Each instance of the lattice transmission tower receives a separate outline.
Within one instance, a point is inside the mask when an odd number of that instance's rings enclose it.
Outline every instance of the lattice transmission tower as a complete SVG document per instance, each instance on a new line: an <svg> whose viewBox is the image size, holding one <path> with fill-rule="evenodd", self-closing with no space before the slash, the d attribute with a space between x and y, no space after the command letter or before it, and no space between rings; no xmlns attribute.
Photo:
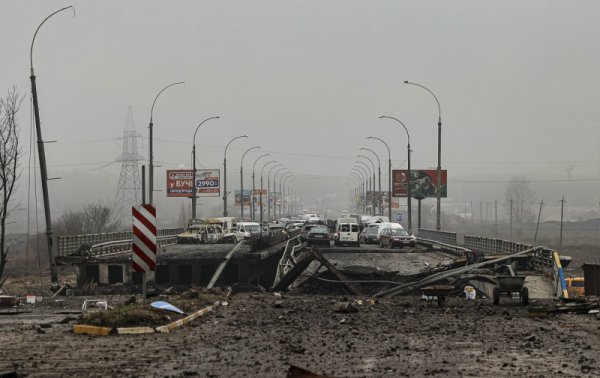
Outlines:
<svg viewBox="0 0 600 378"><path fill-rule="evenodd" d="M141 184L139 170L139 161L144 160L142 156L138 154L137 147L137 141L141 136L136 130L134 122L132 109L130 105L124 130L122 155L115 160L121 163L121 171L116 195L112 213L115 220L120 220L124 226L131 222L131 207L140 205L141 201Z"/></svg>

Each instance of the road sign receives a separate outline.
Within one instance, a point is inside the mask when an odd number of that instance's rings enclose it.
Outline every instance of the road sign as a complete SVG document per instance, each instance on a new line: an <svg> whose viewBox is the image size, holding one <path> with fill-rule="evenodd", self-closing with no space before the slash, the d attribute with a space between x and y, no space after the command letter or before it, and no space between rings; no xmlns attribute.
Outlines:
<svg viewBox="0 0 600 378"><path fill-rule="evenodd" d="M133 271L143 273L155 270L156 263L157 247L156 210L154 205L142 205L138 208L132 206L133 222L133 242L132 246L133 254Z"/></svg>

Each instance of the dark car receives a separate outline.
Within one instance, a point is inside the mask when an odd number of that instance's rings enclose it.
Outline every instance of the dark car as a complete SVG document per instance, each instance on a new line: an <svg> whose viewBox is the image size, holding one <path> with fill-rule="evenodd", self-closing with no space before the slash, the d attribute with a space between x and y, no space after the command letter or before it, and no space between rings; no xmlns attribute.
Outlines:
<svg viewBox="0 0 600 378"><path fill-rule="evenodd" d="M325 226L318 225L313 227L307 232L306 242L307 246L316 245L320 245L330 247L330 236L329 229Z"/></svg>
<svg viewBox="0 0 600 378"><path fill-rule="evenodd" d="M362 233L360 235L361 243L368 244L377 244L378 242L378 228L376 227L369 227L365 229L364 229Z"/></svg>
<svg viewBox="0 0 600 378"><path fill-rule="evenodd" d="M307 239L308 234L311 229L315 227L319 227L320 225L312 223L310 224L305 224L302 229L300 237L301 242L302 241L306 241Z"/></svg>
<svg viewBox="0 0 600 378"><path fill-rule="evenodd" d="M404 246L410 246L412 247L416 245L416 237L403 229L396 229L386 228L381 232L379 245L383 248L388 246L391 248L398 246L401 248Z"/></svg>

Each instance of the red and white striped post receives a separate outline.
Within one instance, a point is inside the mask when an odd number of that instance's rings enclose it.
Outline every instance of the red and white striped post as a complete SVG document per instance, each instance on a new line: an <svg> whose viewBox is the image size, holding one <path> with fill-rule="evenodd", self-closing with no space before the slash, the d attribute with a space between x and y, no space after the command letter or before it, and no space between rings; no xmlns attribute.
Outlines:
<svg viewBox="0 0 600 378"><path fill-rule="evenodd" d="M133 271L142 273L142 284L143 298L146 299L146 273L155 270L156 264L157 247L156 210L153 205L145 204L137 208L132 206L133 224L133 241L132 246L133 254L132 259Z"/></svg>

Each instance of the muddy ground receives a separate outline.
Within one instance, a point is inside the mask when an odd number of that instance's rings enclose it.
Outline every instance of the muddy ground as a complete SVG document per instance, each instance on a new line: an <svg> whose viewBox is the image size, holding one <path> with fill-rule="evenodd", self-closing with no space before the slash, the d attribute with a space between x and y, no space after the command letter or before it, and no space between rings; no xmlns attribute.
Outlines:
<svg viewBox="0 0 600 378"><path fill-rule="evenodd" d="M226 306L221 306L215 311L167 334L130 335L97 337L78 335L71 332L76 317L56 312L77 308L84 298L70 297L64 308L56 308L49 300L32 309L32 314L0 315L0 371L15 370L19 375L37 377L62 376L142 376L285 377L290 365L296 365L320 374L342 377L459 376L600 376L600 321L593 315L554 315L543 319L529 318L527 309L504 297L501 306L493 306L490 300L467 301L463 298L450 298L444 309L415 297L405 297L369 304L368 298L285 294L281 297L271 293L239 293L231 296ZM346 300L354 303L359 312L351 313L334 312L335 304ZM124 297L108 298L116 303Z"/></svg>

